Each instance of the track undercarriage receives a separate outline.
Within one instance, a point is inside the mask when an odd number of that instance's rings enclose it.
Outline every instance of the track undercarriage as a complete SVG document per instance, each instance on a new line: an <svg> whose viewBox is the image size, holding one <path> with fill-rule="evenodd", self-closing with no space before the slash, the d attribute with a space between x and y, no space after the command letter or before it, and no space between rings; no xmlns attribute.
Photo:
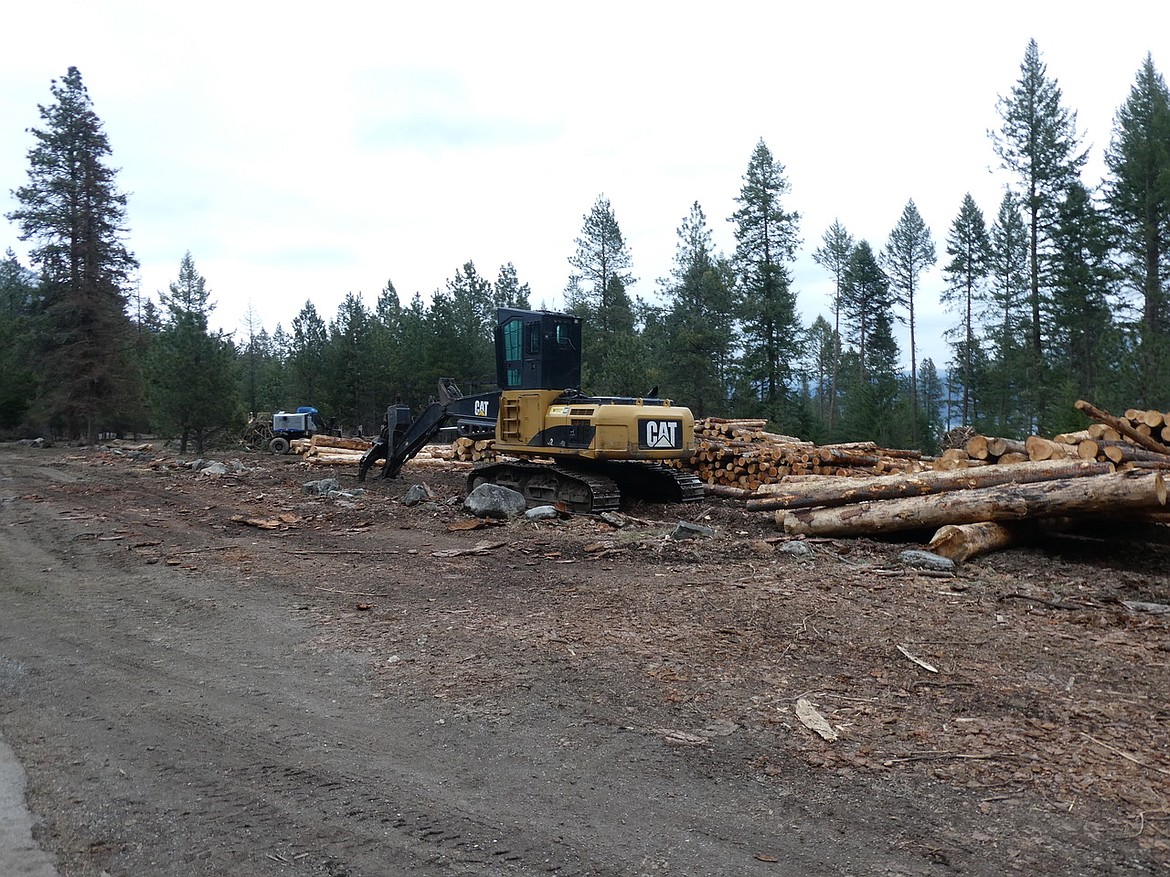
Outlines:
<svg viewBox="0 0 1170 877"><path fill-rule="evenodd" d="M468 477L469 490L483 483L493 483L516 490L532 504L563 504L574 512L599 512L618 508L624 495L656 502L693 502L703 497L702 482L693 474L659 464L638 462L544 463L522 460L485 463L472 471Z"/></svg>

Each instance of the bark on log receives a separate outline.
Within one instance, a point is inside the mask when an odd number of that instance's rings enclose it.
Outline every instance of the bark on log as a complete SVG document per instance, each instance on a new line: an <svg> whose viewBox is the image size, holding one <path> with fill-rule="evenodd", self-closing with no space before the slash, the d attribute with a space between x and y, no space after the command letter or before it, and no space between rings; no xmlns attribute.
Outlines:
<svg viewBox="0 0 1170 877"><path fill-rule="evenodd" d="M1073 516L1107 513L1119 515L1162 508L1166 503L1166 488L1161 473L1133 470L1128 472L1024 484L1009 484L926 496L863 502L837 508L817 508L777 512L776 522L786 533L794 535L857 536L986 521L1002 522L1040 517Z"/></svg>
<svg viewBox="0 0 1170 877"><path fill-rule="evenodd" d="M747 508L754 511L805 508L820 506L832 507L873 500L921 496L1012 483L1031 483L1049 480L1103 475L1113 471L1112 464L1077 460L1055 460L1038 463L999 465L957 470L938 470L912 474L876 476L864 478L835 478L768 486L765 495L748 501Z"/></svg>
<svg viewBox="0 0 1170 877"><path fill-rule="evenodd" d="M733 499L745 500L755 496L756 492L752 490L720 484L704 484L704 492L709 495L713 495Z"/></svg>
<svg viewBox="0 0 1170 877"><path fill-rule="evenodd" d="M1018 452L1014 451L1010 451L1000 456L997 462L1000 465L1008 465L1020 463L1030 462L1030 458L1026 452L1022 451Z"/></svg>
<svg viewBox="0 0 1170 877"><path fill-rule="evenodd" d="M1154 452L1170 455L1170 448L1151 438L1148 434L1144 434L1125 420L1109 414L1097 408L1087 401L1077 400L1074 407L1082 411L1091 418L1112 427L1122 434L1127 436L1143 447Z"/></svg>

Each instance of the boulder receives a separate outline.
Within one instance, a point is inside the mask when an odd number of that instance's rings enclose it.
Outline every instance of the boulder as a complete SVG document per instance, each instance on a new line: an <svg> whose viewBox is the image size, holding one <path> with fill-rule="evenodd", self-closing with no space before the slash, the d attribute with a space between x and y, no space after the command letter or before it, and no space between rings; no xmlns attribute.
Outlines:
<svg viewBox="0 0 1170 877"><path fill-rule="evenodd" d="M512 489L488 483L477 486L463 502L464 509L479 517L501 519L517 517L525 512L527 504L523 495Z"/></svg>
<svg viewBox="0 0 1170 877"><path fill-rule="evenodd" d="M709 538L716 535L716 530L712 528L687 522L680 521L670 535L671 539L680 540L702 538Z"/></svg>
<svg viewBox="0 0 1170 877"><path fill-rule="evenodd" d="M423 483L412 485L403 498L403 504L409 507L411 507L425 501L429 501L434 499L435 495L428 485Z"/></svg>

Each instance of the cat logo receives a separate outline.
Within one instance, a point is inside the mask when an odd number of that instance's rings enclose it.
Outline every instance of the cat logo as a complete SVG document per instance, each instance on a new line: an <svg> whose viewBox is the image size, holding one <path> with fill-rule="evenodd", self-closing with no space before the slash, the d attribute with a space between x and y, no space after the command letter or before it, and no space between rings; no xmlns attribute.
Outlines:
<svg viewBox="0 0 1170 877"><path fill-rule="evenodd" d="M477 400L474 404L474 415L481 417L489 417L489 400Z"/></svg>
<svg viewBox="0 0 1170 877"><path fill-rule="evenodd" d="M675 420L642 420L641 425L640 446L649 449L676 449L681 447L681 421Z"/></svg>

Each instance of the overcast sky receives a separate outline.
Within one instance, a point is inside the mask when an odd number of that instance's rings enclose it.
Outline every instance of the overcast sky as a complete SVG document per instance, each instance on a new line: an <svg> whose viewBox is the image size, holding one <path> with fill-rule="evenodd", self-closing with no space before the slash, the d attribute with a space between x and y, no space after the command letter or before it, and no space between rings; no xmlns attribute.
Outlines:
<svg viewBox="0 0 1170 877"><path fill-rule="evenodd" d="M328 322L347 292L360 293L369 307L390 280L404 302L442 287L467 260L491 280L511 261L537 306L560 307L581 223L600 194L609 199L632 254L636 296L654 300L675 256L676 229L697 200L722 251L734 249L730 217L752 152L761 137L785 169L791 189L784 206L800 213L801 255L792 272L805 323L828 311L829 279L810 257L834 218L879 250L912 197L932 232L942 264L948 230L968 190L993 222L1005 183L986 131L999 127L996 100L1014 86L1029 38L1033 38L1092 152L1085 182L1098 184L1116 109L1124 102L1147 52L1164 75L1170 65L1170 4L1126 1L1110 7L1055 2L913 3L646 2L342 3L208 2L193 4L108 1L4 3L5 45L0 58L0 213L14 208L10 192L27 181L29 128L41 125L36 105L51 103L50 82L77 65L111 144L120 189L129 194L129 247L141 262L141 289L155 294L175 280L183 253L190 251L217 304L213 322L235 331L250 304L269 330L292 319L309 299ZM954 320L936 304L943 280L937 270L924 279L919 345L942 366L947 356L938 336ZM26 255L15 225L4 221L0 245Z"/></svg>

